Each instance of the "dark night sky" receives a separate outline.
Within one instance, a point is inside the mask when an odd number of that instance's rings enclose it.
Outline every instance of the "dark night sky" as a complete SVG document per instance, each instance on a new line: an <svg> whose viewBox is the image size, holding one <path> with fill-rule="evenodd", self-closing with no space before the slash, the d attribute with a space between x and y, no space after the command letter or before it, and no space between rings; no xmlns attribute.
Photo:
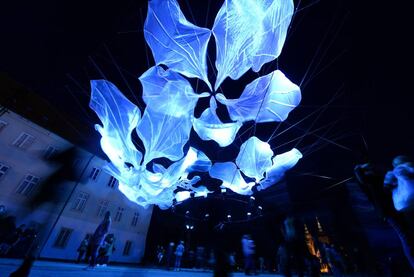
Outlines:
<svg viewBox="0 0 414 277"><path fill-rule="evenodd" d="M403 153L414 154L412 145L414 134L412 130L414 115L412 90L410 84L413 76L409 58L411 53L408 41L412 33L409 10L395 1L386 6L372 1L323 0L319 1L300 1L300 10L295 17L283 51L278 61L265 66L261 74L269 73L278 66L293 82L300 83L308 68L310 69L302 85L303 101L277 131L281 132L310 114L314 114L272 142L278 153L296 146L305 153L305 157L291 173L291 182L300 184L294 195L299 200L313 192L352 176L352 169L355 163L368 159L387 164L393 155ZM104 77L114 83L135 103L141 92L141 87L137 79L153 62L143 39L142 26L146 11L146 1L78 1L18 1L7 1L6 7L0 7L0 70L48 100L56 108L90 127L91 132L79 141L87 147L96 148L99 139L92 126L99 121L88 108L89 94L89 80ZM191 0L181 0L180 4L188 19L192 21L189 5L197 25L211 27L222 0L207 1ZM192 144L198 145L215 159L229 160L237 154L239 145L227 148L219 153L213 143L205 143L203 147L193 133ZM239 81L225 80L223 87L227 95L237 97L245 85L254 79L256 75L250 72ZM277 125L273 124L264 124L258 127L257 136L267 139ZM329 182L302 174L307 173L334 177ZM196 111L197 116L206 107L207 102L201 101ZM211 41L209 53L215 50ZM308 130L313 133L304 136ZM283 145L293 139L297 140ZM118 66L123 75L119 74Z"/></svg>

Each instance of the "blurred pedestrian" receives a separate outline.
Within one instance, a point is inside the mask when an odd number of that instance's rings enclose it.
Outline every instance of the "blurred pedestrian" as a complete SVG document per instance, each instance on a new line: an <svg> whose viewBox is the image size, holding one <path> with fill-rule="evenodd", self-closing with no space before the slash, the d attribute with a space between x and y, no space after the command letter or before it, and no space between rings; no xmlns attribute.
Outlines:
<svg viewBox="0 0 414 277"><path fill-rule="evenodd" d="M100 253L98 263L98 265L103 266L105 266L104 267L108 265L110 256L112 255L115 250L115 238L113 234L109 234L111 235L107 235L105 239L103 244L100 249Z"/></svg>
<svg viewBox="0 0 414 277"><path fill-rule="evenodd" d="M81 242L77 250L78 254L78 256L76 262L76 263L80 263L82 259L85 255L88 248L88 244L89 242L88 237L85 237Z"/></svg>
<svg viewBox="0 0 414 277"><path fill-rule="evenodd" d="M184 253L184 243L183 241L179 241L181 242L177 245L174 255L175 253L175 266L174 270L177 271L179 271L181 269L181 265L182 257Z"/></svg>
<svg viewBox="0 0 414 277"><path fill-rule="evenodd" d="M174 250L175 244L174 242L170 242L168 247L167 254L167 259L166 264L167 270L170 270L171 266L172 268L174 254Z"/></svg>
<svg viewBox="0 0 414 277"><path fill-rule="evenodd" d="M109 211L107 211L103 220L98 226L95 231L93 235L91 236L89 240L90 258L89 265L86 269L93 269L96 267L97 261L97 257L99 248L102 244L106 235L108 232L111 225L111 216Z"/></svg>
<svg viewBox="0 0 414 277"><path fill-rule="evenodd" d="M251 239L250 235L244 235L242 238L242 248L244 257L245 269L245 275L251 275L256 274L255 263L254 256L255 252L255 248L254 241Z"/></svg>

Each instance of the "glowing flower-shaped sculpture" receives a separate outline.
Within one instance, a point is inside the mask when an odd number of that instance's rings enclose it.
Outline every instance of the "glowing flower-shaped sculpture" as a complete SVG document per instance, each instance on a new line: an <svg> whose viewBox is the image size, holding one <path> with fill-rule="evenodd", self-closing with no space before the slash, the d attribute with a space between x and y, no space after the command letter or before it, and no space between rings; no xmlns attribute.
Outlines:
<svg viewBox="0 0 414 277"><path fill-rule="evenodd" d="M200 97L210 97L211 92L196 93L186 78L197 78L203 81L212 89L207 70L207 48L211 35L215 37L217 55L215 64L218 74L214 84L215 91L227 77L237 80L250 69L256 72L266 63L276 59L281 52L293 12L293 0L225 0L216 17L212 30L194 25L185 18L176 0L150 0L144 28L145 38L152 52L156 65L147 70L139 79L143 88L143 99L146 105L145 111L141 111L132 103L110 82L103 80L91 81L92 93L90 107L98 114L103 126L95 125L101 136L101 147L111 161L106 170L120 181L119 189L132 201L144 206L155 204L162 208L169 208L175 201L180 202L192 197L205 197L211 192L205 186L195 186L201 178L196 172L208 172L211 177L222 181L222 186L242 195L251 195L254 185L259 190L266 188L282 179L285 172L294 166L302 156L297 149L278 155L274 154L269 144L253 136L244 142L235 161L212 163L204 153L190 146L186 153L184 145L188 144L191 130L195 131L202 140L213 140L222 148L232 144L241 126L249 120L256 123L284 121L301 100L300 88L292 82L279 70L258 78L246 86L239 99L227 99L224 92L210 98L210 106L198 118L194 118L194 110ZM226 106L232 122L223 123L216 112L217 101ZM145 149L144 153L139 152L130 137L135 130ZM157 158L167 158L171 163L167 168L157 162Z"/></svg>

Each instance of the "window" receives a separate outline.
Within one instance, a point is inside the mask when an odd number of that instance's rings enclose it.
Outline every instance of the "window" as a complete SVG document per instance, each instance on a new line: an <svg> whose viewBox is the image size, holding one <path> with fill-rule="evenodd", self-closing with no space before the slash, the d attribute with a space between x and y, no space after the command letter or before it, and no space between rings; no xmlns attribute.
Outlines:
<svg viewBox="0 0 414 277"><path fill-rule="evenodd" d="M9 167L1 163L0 164L0 179L6 174L9 169Z"/></svg>
<svg viewBox="0 0 414 277"><path fill-rule="evenodd" d="M137 212L135 212L131 223L132 226L137 226L138 221L139 217L139 213Z"/></svg>
<svg viewBox="0 0 414 277"><path fill-rule="evenodd" d="M97 216L99 217L103 217L106 212L108 209L109 201L105 200L101 200L99 203L98 211L97 212Z"/></svg>
<svg viewBox="0 0 414 277"><path fill-rule="evenodd" d="M74 210L82 212L84 209L87 201L89 197L89 194L84 192L80 192L77 197L72 208Z"/></svg>
<svg viewBox="0 0 414 277"><path fill-rule="evenodd" d="M117 179L112 176L111 176L108 183L108 187L113 188L117 187L118 181Z"/></svg>
<svg viewBox="0 0 414 277"><path fill-rule="evenodd" d="M94 167L91 172L89 177L93 180L96 180L101 170L98 168Z"/></svg>
<svg viewBox="0 0 414 277"><path fill-rule="evenodd" d="M33 189L39 182L40 178L32 175L26 175L25 179L21 182L16 191L16 193L24 195L29 195Z"/></svg>
<svg viewBox="0 0 414 277"><path fill-rule="evenodd" d="M57 149L51 146L48 146L48 147L45 152L43 157L46 159L50 159L52 157L57 153Z"/></svg>
<svg viewBox="0 0 414 277"><path fill-rule="evenodd" d="M13 142L13 145L19 148L26 149L34 142L35 138L32 136L26 133L21 133L19 137Z"/></svg>
<svg viewBox="0 0 414 277"><path fill-rule="evenodd" d="M124 247L123 252L123 256L129 256L132 244L132 241L127 240Z"/></svg>
<svg viewBox="0 0 414 277"><path fill-rule="evenodd" d="M8 124L8 123L4 121L0 120L0 133Z"/></svg>
<svg viewBox="0 0 414 277"><path fill-rule="evenodd" d="M124 208L120 207L118 207L114 220L115 222L119 222L121 221L124 210Z"/></svg>
<svg viewBox="0 0 414 277"><path fill-rule="evenodd" d="M62 227L55 241L53 246L57 248L65 248L73 231L73 229L67 228Z"/></svg>

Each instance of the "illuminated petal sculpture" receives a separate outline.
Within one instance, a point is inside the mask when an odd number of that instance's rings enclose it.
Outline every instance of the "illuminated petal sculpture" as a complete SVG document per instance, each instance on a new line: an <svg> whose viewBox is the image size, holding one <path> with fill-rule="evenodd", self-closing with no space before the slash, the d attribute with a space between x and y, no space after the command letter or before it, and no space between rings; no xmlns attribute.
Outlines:
<svg viewBox="0 0 414 277"><path fill-rule="evenodd" d="M173 161L179 160L184 156L183 147L188 141L192 125L191 119L190 115L179 117L172 116L157 112L147 107L142 118L137 127L137 132L145 147L146 151L144 158L144 165L156 158L165 157Z"/></svg>
<svg viewBox="0 0 414 277"><path fill-rule="evenodd" d="M212 31L215 38L217 55L216 62L216 66L218 73L215 85L215 91L224 80L228 76L234 80L238 79L251 68L257 73L265 62L266 63L275 59L279 56L283 46L294 9L293 0L225 0L216 17Z"/></svg>
<svg viewBox="0 0 414 277"><path fill-rule="evenodd" d="M242 144L240 149L239 154L236 159L236 164L245 175L249 177L255 178L256 182L260 180L264 177L264 173L272 166L272 160L273 152L270 147L268 143L262 141L256 137L250 137L247 141Z"/></svg>
<svg viewBox="0 0 414 277"><path fill-rule="evenodd" d="M218 71L215 89L228 77L238 79L251 68L257 72L266 63L278 57L283 46L293 11L293 0L225 0L217 16L212 30L195 26L186 20L176 0L150 0L144 28L145 39L152 51L156 64L139 77L143 90L142 97L147 107L142 112L132 103L110 82L103 80L92 81L90 107L96 112L102 123L95 127L101 135L101 146L111 162L105 167L107 172L119 180L119 190L130 200L144 207L155 204L164 209L171 207L175 201L181 202L191 197L205 197L211 192L204 186L197 185L203 175L198 176L196 172L208 172L210 176L221 180L224 187L242 195L251 195L254 185L259 190L266 188L282 179L286 171L293 167L303 155L296 149L274 157L269 144L255 137L251 137L242 144L235 162L212 163L206 154L190 146L189 138L192 127L202 140L214 140L221 148L231 145L243 123L252 120L256 123L283 121L301 100L300 89L279 70L258 78L246 86L239 99L227 99L223 93L210 97L210 107L203 112L199 118L193 117L198 98L210 96L210 93L196 93L187 79L196 77L206 82L211 90L206 63L208 45L212 31L215 37L217 54L216 66ZM227 107L232 122L224 124L216 113L217 107L216 99ZM143 154L137 150L131 138L134 128L145 149ZM158 158L166 158L170 160L169 166L164 166ZM255 182L245 181L253 178Z"/></svg>
<svg viewBox="0 0 414 277"><path fill-rule="evenodd" d="M217 142L221 147L225 147L229 145L233 142L238 131L243 124L240 122L226 123L222 123L216 113L217 105L214 97L210 97L210 108L206 109L199 118L195 118L193 121L193 125L194 129L202 140L213 140Z"/></svg>
<svg viewBox="0 0 414 277"><path fill-rule="evenodd" d="M116 86L109 82L104 80L93 80L91 83L91 93L90 108L96 112L103 125L96 124L95 128L101 135L101 147L111 161L118 170L123 170L126 162L138 167L142 159L142 155L135 147L131 139L131 133L136 126L140 119L140 110L133 104L120 92Z"/></svg>
<svg viewBox="0 0 414 277"><path fill-rule="evenodd" d="M145 38L152 51L156 64L163 64L169 67L170 69L180 73L187 77L195 77L201 79L211 88L207 74L207 67L206 58L207 47L211 34L211 30L199 27L187 21L176 0L149 0L147 17L145 22L144 31Z"/></svg>
<svg viewBox="0 0 414 277"><path fill-rule="evenodd" d="M275 71L262 77L258 78L251 83L247 85L239 99L226 99L223 94L217 94L216 96L218 101L227 106L231 119L235 121L239 121L243 122L247 121L254 120L258 123L263 122L283 121L287 118L289 113L301 102L301 95L300 88L289 80L279 69Z"/></svg>
<svg viewBox="0 0 414 277"><path fill-rule="evenodd" d="M262 190L268 188L268 187L281 181L285 174L285 172L295 166L297 163L303 156L300 151L295 148L280 155L276 155L272 160L273 164L266 172L266 178L261 181L257 189Z"/></svg>
<svg viewBox="0 0 414 277"><path fill-rule="evenodd" d="M251 189L256 183L252 182L247 183L243 178L239 170L236 165L232 162L225 162L223 163L214 163L209 172L210 176L214 178L220 179L222 182L222 186L242 195L249 195L253 194Z"/></svg>
<svg viewBox="0 0 414 277"><path fill-rule="evenodd" d="M143 99L147 106L156 112L175 117L187 117L192 114L199 98L209 96L209 93L195 94L191 85L186 79L179 74L171 70L165 70L159 66L154 66L145 72L139 79L143 87Z"/></svg>

